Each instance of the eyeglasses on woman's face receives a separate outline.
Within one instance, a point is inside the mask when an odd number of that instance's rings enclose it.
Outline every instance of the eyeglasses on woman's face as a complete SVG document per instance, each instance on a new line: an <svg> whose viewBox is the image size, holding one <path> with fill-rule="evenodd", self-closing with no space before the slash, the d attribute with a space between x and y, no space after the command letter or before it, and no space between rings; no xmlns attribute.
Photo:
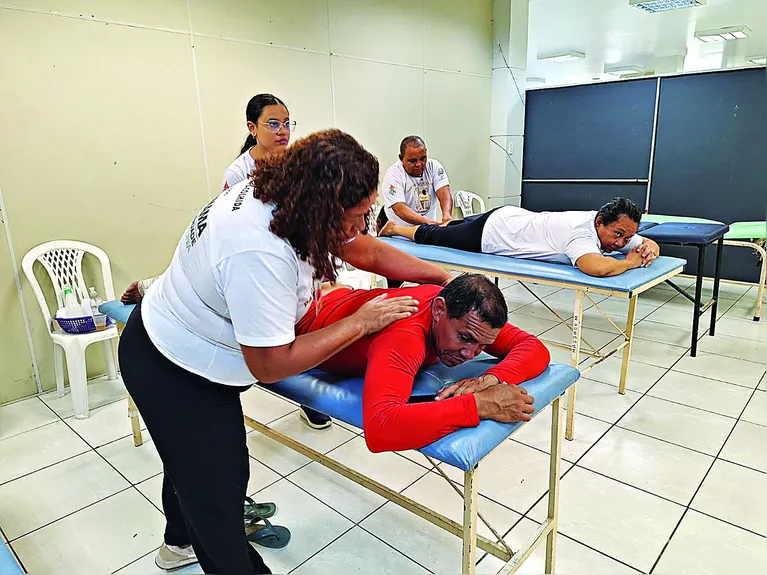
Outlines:
<svg viewBox="0 0 767 575"><path fill-rule="evenodd" d="M285 131L290 132L294 129L296 125L296 121L289 121L281 122L278 120L270 120L266 122L259 122L259 126L260 125L266 126L272 133L278 133L282 127Z"/></svg>

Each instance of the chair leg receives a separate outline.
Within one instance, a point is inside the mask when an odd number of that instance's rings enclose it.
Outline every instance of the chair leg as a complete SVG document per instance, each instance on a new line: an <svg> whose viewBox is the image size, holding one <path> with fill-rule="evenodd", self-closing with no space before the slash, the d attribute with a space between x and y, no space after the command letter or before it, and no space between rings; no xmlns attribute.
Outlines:
<svg viewBox="0 0 767 575"><path fill-rule="evenodd" d="M114 380L118 378L115 356L115 352L112 340L106 340L101 343L102 351L104 358L107 374L109 380Z"/></svg>
<svg viewBox="0 0 767 575"><path fill-rule="evenodd" d="M64 380L64 351L62 347L54 343L54 369L56 381L57 393L59 399L65 395Z"/></svg>
<svg viewBox="0 0 767 575"><path fill-rule="evenodd" d="M67 366L70 384L70 390L76 419L86 419L89 415L87 381L85 354L85 350L77 346L72 346L65 349Z"/></svg>
<svg viewBox="0 0 767 575"><path fill-rule="evenodd" d="M143 439L138 411L136 406L130 394L127 395L128 403L128 416L130 420L135 447L140 447L143 443Z"/></svg>

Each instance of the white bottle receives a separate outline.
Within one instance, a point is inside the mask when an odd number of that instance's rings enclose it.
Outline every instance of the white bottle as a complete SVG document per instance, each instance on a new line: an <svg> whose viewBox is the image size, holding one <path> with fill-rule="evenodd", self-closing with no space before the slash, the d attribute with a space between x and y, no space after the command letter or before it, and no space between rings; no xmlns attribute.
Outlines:
<svg viewBox="0 0 767 575"><path fill-rule="evenodd" d="M66 284L63 289L64 318L69 318L78 317L81 312L81 307L78 303L71 286Z"/></svg>
<svg viewBox="0 0 767 575"><path fill-rule="evenodd" d="M94 286L89 287L90 306L92 315L94 316L99 314L99 308L103 303L103 301L98 294Z"/></svg>

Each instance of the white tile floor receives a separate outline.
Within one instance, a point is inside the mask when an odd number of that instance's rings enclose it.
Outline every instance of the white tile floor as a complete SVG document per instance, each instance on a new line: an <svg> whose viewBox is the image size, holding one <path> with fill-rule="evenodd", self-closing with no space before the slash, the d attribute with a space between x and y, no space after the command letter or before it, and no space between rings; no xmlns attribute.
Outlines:
<svg viewBox="0 0 767 575"><path fill-rule="evenodd" d="M617 394L620 360L612 357L579 383L575 440L563 445L558 572L574 574L767 572L767 401L766 397L767 321L751 322L754 291L728 285L723 292L717 336L712 339L701 330L698 358L689 358L690 308L676 293L661 285L641 297L628 394ZM0 531L30 573L158 573L153 561L163 530L160 495L163 468L146 430L144 447L133 448L122 385L97 380L90 384L91 418L81 421L72 419L71 399L51 393L0 407ZM277 522L291 528L293 540L285 550L261 550L274 572L319 573L457 572L460 567L460 541L370 492L252 431L247 437L252 460L248 494L278 503ZM327 431L311 431L298 419L295 405L255 388L244 395L245 412L457 520L462 506L447 484L416 453L372 455L367 451L359 429L339 424ZM521 544L544 514L550 410L545 411L483 462L480 471L480 510L500 527L511 546ZM566 334L523 287L504 281L512 322L547 339L569 341ZM611 339L609 323L593 308L586 313L585 326L595 345L606 345ZM568 292L538 287L534 289L567 318L572 297ZM619 324L626 314L626 301L607 300L600 303ZM496 558L479 556L478 573L495 573L502 565ZM519 572L542 573L544 555L539 550ZM554 358L567 361L567 354L553 349ZM461 474L448 469L449 476L460 481ZM197 565L181 571L199 573Z"/></svg>

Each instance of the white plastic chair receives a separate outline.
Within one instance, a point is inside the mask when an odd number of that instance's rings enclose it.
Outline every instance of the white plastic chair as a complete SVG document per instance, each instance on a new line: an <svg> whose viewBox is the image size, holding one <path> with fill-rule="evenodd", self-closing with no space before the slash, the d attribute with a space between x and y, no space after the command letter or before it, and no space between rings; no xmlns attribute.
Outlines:
<svg viewBox="0 0 767 575"><path fill-rule="evenodd" d="M484 213L486 209L484 201L480 196L472 192L463 190L458 190L455 195L455 202L462 213L463 219L476 213ZM475 212L473 208L473 202L476 201L479 206L479 210Z"/></svg>
<svg viewBox="0 0 767 575"><path fill-rule="evenodd" d="M47 242L32 249L23 257L22 266L25 276L31 285L54 344L56 385L59 397L64 396L64 355L66 359L75 416L78 420L89 416L85 351L88 346L100 341L109 379L117 379L117 364L113 346L109 340L119 337L117 329L113 326L101 331L96 331L84 334L71 334L63 331L55 324L43 292L33 270L35 262L39 261L48 273L56 296L55 310L62 306L64 285L71 285L80 302L89 295L82 273L83 254L88 253L99 259L107 302L115 299L110 262L106 253L96 246L76 241L61 240Z"/></svg>

